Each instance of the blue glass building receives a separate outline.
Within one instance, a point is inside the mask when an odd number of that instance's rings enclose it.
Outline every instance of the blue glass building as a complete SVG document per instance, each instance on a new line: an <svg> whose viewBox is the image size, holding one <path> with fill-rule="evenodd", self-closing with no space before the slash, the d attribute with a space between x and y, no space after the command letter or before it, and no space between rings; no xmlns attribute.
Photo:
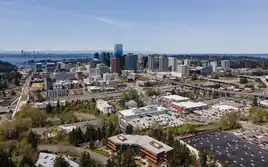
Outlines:
<svg viewBox="0 0 268 167"><path fill-rule="evenodd" d="M115 44L114 49L114 57L116 58L120 58L123 54L123 44Z"/></svg>

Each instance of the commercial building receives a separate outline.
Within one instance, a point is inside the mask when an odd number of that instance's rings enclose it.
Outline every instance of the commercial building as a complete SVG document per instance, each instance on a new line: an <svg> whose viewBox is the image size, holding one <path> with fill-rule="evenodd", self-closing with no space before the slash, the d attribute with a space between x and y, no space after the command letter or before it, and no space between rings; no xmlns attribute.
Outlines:
<svg viewBox="0 0 268 167"><path fill-rule="evenodd" d="M101 62L107 66L110 67L111 63L110 65L110 60L112 56L111 57L112 54L108 52L102 52L99 57Z"/></svg>
<svg viewBox="0 0 268 167"><path fill-rule="evenodd" d="M166 55L163 55L159 56L159 71L168 71L168 57Z"/></svg>
<svg viewBox="0 0 268 167"><path fill-rule="evenodd" d="M120 68L120 58L112 58L112 67L111 71L114 73L120 73L121 69Z"/></svg>
<svg viewBox="0 0 268 167"><path fill-rule="evenodd" d="M108 102L101 99L100 99L96 101L96 108L101 112L105 114L112 113L113 109L113 107L109 104L108 103Z"/></svg>
<svg viewBox="0 0 268 167"><path fill-rule="evenodd" d="M125 68L123 69L128 70L137 70L138 60L138 59L137 55L135 55L131 53L130 53L126 55L125 60Z"/></svg>
<svg viewBox="0 0 268 167"><path fill-rule="evenodd" d="M222 69L224 69L226 71L230 70L230 61L228 60L221 60L221 65Z"/></svg>
<svg viewBox="0 0 268 167"><path fill-rule="evenodd" d="M184 59L184 65L186 65L190 66L191 64L191 60L189 59Z"/></svg>
<svg viewBox="0 0 268 167"><path fill-rule="evenodd" d="M152 70L153 71L157 69L159 69L159 56L155 55L149 55L148 58L148 69Z"/></svg>
<svg viewBox="0 0 268 167"><path fill-rule="evenodd" d="M122 110L117 112L119 116L119 121L120 127L124 130L129 125L130 125L135 129L148 129L154 127L156 122L157 122L158 125L163 126L179 126L183 124L184 120L177 118L175 115L171 114L167 115L168 111L166 108L154 105L149 105L151 106L147 106L139 108L133 108L125 110Z"/></svg>
<svg viewBox="0 0 268 167"><path fill-rule="evenodd" d="M56 68L56 64L53 62L48 62L45 66L45 72L50 73L54 72L54 71Z"/></svg>
<svg viewBox="0 0 268 167"><path fill-rule="evenodd" d="M119 80L120 78L119 79L119 74L117 73L104 73L103 76L103 81L106 82L110 80Z"/></svg>
<svg viewBox="0 0 268 167"><path fill-rule="evenodd" d="M198 156L199 152L198 150L207 150L212 153L213 156L216 161L221 164L228 162L230 163L232 167L268 167L268 152L257 147L235 136L230 133L221 131L211 131L203 133L197 135L184 138L184 139L180 140L182 144L184 144L188 147L192 154Z"/></svg>
<svg viewBox="0 0 268 167"><path fill-rule="evenodd" d="M170 71L176 72L177 70L177 58L173 57L169 57L168 60L168 67Z"/></svg>
<svg viewBox="0 0 268 167"><path fill-rule="evenodd" d="M138 154L144 155L148 161L149 161L155 164L159 164L163 162L166 162L172 158L172 156L173 148L161 142L154 139L154 138L144 135L129 135L122 134L108 138L108 142L107 146L112 150L116 152L122 150L126 149L130 147Z"/></svg>
<svg viewBox="0 0 268 167"><path fill-rule="evenodd" d="M189 77L189 66L187 65L178 65L177 70L178 74L179 72L182 78L186 78Z"/></svg>
<svg viewBox="0 0 268 167"><path fill-rule="evenodd" d="M97 64L96 67L96 69L98 69L100 75L105 74L103 73L108 73L109 71L109 67L106 65L102 63L101 64Z"/></svg>
<svg viewBox="0 0 268 167"><path fill-rule="evenodd" d="M46 167L50 167L54 166L55 160L57 156L58 155L46 153L42 152L40 152L38 156L38 159L36 163L36 166ZM70 167L80 167L78 166L80 165L75 162L71 160L65 156L62 157L66 160L64 161L67 161L69 163Z"/></svg>
<svg viewBox="0 0 268 167"><path fill-rule="evenodd" d="M186 101L184 102L173 102L172 101L171 106L179 112L191 112L195 110L201 110L207 108L208 106L207 104L199 102Z"/></svg>
<svg viewBox="0 0 268 167"><path fill-rule="evenodd" d="M214 61L210 62L210 64L212 67L212 69L213 73L217 72L217 61Z"/></svg>
<svg viewBox="0 0 268 167"><path fill-rule="evenodd" d="M41 63L36 63L34 68L34 72L42 72L43 70L43 64Z"/></svg>
<svg viewBox="0 0 268 167"><path fill-rule="evenodd" d="M45 109L49 103L52 107L56 107L58 102L59 101L44 101L46 102L41 102L35 103L32 105L36 108ZM60 106L65 106L66 105L66 101L64 100L60 101L59 102Z"/></svg>
<svg viewBox="0 0 268 167"><path fill-rule="evenodd" d="M123 44L115 44L114 47L114 58L120 58L123 54Z"/></svg>
<svg viewBox="0 0 268 167"><path fill-rule="evenodd" d="M169 96L164 96L163 98L171 102L181 102L191 100L187 97L185 97L177 95L167 95Z"/></svg>
<svg viewBox="0 0 268 167"><path fill-rule="evenodd" d="M53 101L58 99L58 97L67 96L68 96L68 90L66 89L54 89L52 90L48 90L47 93L47 97L49 100L53 100Z"/></svg>
<svg viewBox="0 0 268 167"><path fill-rule="evenodd" d="M138 67L139 69L143 69L147 67L148 65L148 56L138 56Z"/></svg>

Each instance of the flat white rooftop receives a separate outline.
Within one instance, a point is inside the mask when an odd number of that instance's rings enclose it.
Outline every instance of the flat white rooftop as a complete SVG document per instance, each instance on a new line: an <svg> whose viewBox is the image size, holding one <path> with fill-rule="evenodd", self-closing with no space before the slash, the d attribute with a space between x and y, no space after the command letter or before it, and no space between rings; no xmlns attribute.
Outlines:
<svg viewBox="0 0 268 167"><path fill-rule="evenodd" d="M189 99L189 98L177 95L167 95L169 96L164 96L164 98L170 100L179 102L184 101L190 100Z"/></svg>
<svg viewBox="0 0 268 167"><path fill-rule="evenodd" d="M199 102L185 101L187 102L173 102L172 104L176 105L177 106L184 107L182 108L187 109L196 108L203 107L207 106L207 104Z"/></svg>
<svg viewBox="0 0 268 167"><path fill-rule="evenodd" d="M153 138L146 135L128 135L122 134L114 136L113 136L108 139L114 143L118 144L137 145L138 145L143 148L148 150L155 154L158 154L162 152L167 152L173 149L173 148L161 142L156 140Z"/></svg>
<svg viewBox="0 0 268 167"><path fill-rule="evenodd" d="M44 167L53 167L54 165L54 160L55 160L57 156L55 154L43 153L41 151L38 157L38 161L37 159L36 166L42 165L40 166ZM70 164L70 167L79 167L79 165L75 162L70 160L65 156L62 157Z"/></svg>
<svg viewBox="0 0 268 167"><path fill-rule="evenodd" d="M139 108L135 108L124 110L119 111L119 115L120 114L125 117L132 116L136 116L144 114L148 114L160 112L166 111L166 108L159 106L153 105L149 105L151 106L147 106Z"/></svg>

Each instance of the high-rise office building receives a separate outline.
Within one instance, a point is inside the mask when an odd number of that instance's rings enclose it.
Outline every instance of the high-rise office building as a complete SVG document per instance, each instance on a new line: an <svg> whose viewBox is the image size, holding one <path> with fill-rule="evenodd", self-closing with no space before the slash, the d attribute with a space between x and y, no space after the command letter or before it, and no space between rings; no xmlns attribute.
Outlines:
<svg viewBox="0 0 268 167"><path fill-rule="evenodd" d="M122 55L120 58L120 69L123 70L125 69L125 61L126 55Z"/></svg>
<svg viewBox="0 0 268 167"><path fill-rule="evenodd" d="M228 60L221 60L221 67L225 70L227 71L230 70L230 61Z"/></svg>
<svg viewBox="0 0 268 167"><path fill-rule="evenodd" d="M120 71L120 58L112 58L112 73L120 73L121 69Z"/></svg>
<svg viewBox="0 0 268 167"><path fill-rule="evenodd" d="M137 70L138 60L138 59L137 55L132 54L134 53L130 53L126 55L125 60L125 68L123 69L128 70Z"/></svg>
<svg viewBox="0 0 268 167"><path fill-rule="evenodd" d="M93 58L96 59L100 59L99 54L100 53L96 52L93 54Z"/></svg>
<svg viewBox="0 0 268 167"><path fill-rule="evenodd" d="M115 44L114 49L114 57L116 58L120 58L123 54L123 44Z"/></svg>
<svg viewBox="0 0 268 167"><path fill-rule="evenodd" d="M154 70L155 68L155 57L153 55L149 55L151 56L148 56L148 67L150 70Z"/></svg>
<svg viewBox="0 0 268 167"><path fill-rule="evenodd" d="M170 71L177 71L177 58L173 57L169 57L168 60L168 67Z"/></svg>
<svg viewBox="0 0 268 167"><path fill-rule="evenodd" d="M190 66L191 64L191 63L190 59L184 59L184 65L186 65Z"/></svg>
<svg viewBox="0 0 268 167"><path fill-rule="evenodd" d="M215 72L213 73L217 72L217 61L213 61L211 62L210 63L210 64L212 68L212 72Z"/></svg>
<svg viewBox="0 0 268 167"><path fill-rule="evenodd" d="M159 56L159 71L168 71L168 57L166 55L163 55Z"/></svg>
<svg viewBox="0 0 268 167"><path fill-rule="evenodd" d="M178 73L180 73L182 78L185 78L189 76L189 66L187 65L178 65L177 70Z"/></svg>
<svg viewBox="0 0 268 167"><path fill-rule="evenodd" d="M99 57L100 61L107 66L110 67L111 64L110 63L111 59L110 61L111 53L107 52L102 52Z"/></svg>

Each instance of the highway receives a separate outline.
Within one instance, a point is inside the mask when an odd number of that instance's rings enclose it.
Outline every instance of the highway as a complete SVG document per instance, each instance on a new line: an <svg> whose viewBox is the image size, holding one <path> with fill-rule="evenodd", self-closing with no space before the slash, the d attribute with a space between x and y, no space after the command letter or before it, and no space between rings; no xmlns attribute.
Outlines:
<svg viewBox="0 0 268 167"><path fill-rule="evenodd" d="M14 118L14 117L19 110L22 105L25 104L26 104L26 103L29 99L29 89L31 78L31 76L30 76L25 80L24 87L23 85L21 93L17 102L17 104L12 114L12 118Z"/></svg>
<svg viewBox="0 0 268 167"><path fill-rule="evenodd" d="M194 88L202 90L216 92L223 93L228 94L226 93L230 94L241 95L245 97L245 96L249 96L253 97L251 96L263 97L268 98L268 95L260 93L253 93L255 92L251 93L243 92L225 91L217 89L207 88L194 85L190 84L187 84L172 80L169 80L169 82L173 84L181 86L179 87L181 88L183 86Z"/></svg>

